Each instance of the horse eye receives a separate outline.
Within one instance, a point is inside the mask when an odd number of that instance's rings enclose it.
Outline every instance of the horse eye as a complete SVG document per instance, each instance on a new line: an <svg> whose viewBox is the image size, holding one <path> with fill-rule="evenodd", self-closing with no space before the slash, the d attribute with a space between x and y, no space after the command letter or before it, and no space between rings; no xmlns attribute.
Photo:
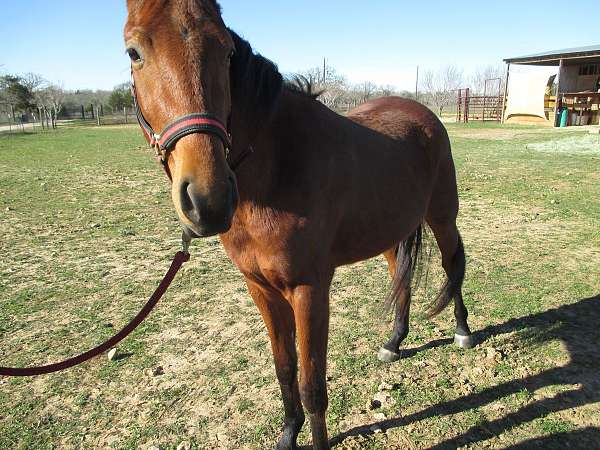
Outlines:
<svg viewBox="0 0 600 450"><path fill-rule="evenodd" d="M230 61L232 60L232 59L235 55L235 50L232 49L229 53L227 58L229 62Z"/></svg>
<svg viewBox="0 0 600 450"><path fill-rule="evenodd" d="M141 62L142 59L140 55L136 49L132 48L128 48L127 50L127 54L128 54L130 58L133 63L137 63Z"/></svg>

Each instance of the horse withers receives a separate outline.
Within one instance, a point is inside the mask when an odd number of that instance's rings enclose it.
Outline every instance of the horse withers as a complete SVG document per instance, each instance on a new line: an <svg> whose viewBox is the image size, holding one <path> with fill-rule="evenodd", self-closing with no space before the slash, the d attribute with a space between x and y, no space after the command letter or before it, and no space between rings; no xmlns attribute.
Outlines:
<svg viewBox="0 0 600 450"><path fill-rule="evenodd" d="M465 348L473 345L460 288L465 274L465 254L456 224L458 201L455 172L447 131L433 113L417 102L394 97L371 101L343 117L323 106L311 91L285 81L273 63L254 52L248 43L224 25L216 0L128 0L128 18L125 30L126 47L131 58L136 99L147 139L155 145L172 182L171 196L185 234L193 238L218 234L229 257L243 274L249 292L262 315L270 337L285 410L285 423L277 449L295 449L298 434L309 412L314 449L329 449L325 417L327 407L326 370L330 286L335 268L384 254L393 277L392 291L386 302L397 312L392 338L378 353L382 361L399 359L399 346L407 334L412 279L420 254L423 226L428 225L434 233L448 279L429 312L438 314L454 299L457 324L456 342ZM211 117L211 126L192 125L191 119ZM154 135L152 130L165 130L166 135Z"/></svg>

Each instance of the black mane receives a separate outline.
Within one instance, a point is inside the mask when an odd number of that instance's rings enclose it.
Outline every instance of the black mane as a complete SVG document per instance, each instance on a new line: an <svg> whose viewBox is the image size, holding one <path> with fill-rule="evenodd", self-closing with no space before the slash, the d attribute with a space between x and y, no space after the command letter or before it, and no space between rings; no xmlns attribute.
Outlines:
<svg viewBox="0 0 600 450"><path fill-rule="evenodd" d="M232 98L238 107L242 107L246 113L254 114L259 113L264 116L268 117L276 105L284 88L292 92L306 95L313 99L317 98L320 93L313 92L313 86L305 77L295 76L287 81L279 71L277 65L268 59L254 52L250 44L233 31L228 29L235 45L235 53L231 65L231 74Z"/></svg>
<svg viewBox="0 0 600 450"><path fill-rule="evenodd" d="M219 4L217 0L210 0L210 1L215 9L218 11L219 15L221 15L222 11L221 5Z"/></svg>

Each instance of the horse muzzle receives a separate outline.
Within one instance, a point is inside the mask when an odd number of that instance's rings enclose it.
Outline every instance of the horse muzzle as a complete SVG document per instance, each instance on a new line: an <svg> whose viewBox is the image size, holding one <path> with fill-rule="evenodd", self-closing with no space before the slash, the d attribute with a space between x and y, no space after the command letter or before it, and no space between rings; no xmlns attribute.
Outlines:
<svg viewBox="0 0 600 450"><path fill-rule="evenodd" d="M177 195L178 210L181 222L190 237L208 237L228 232L231 227L233 216L238 204L238 192L235 178L232 174L223 182L212 188L210 192L203 192L200 186L189 180L180 181L178 188L174 188L173 196Z"/></svg>

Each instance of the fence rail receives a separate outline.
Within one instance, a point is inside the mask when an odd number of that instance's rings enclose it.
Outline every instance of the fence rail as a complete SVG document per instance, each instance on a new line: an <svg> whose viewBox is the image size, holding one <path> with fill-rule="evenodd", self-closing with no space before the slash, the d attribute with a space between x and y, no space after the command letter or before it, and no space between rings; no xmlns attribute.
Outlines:
<svg viewBox="0 0 600 450"><path fill-rule="evenodd" d="M93 105L80 105L76 107L66 107L62 109L58 117L59 120L77 119L84 120L95 120L99 117L114 117L121 116L129 118L134 115L134 109L130 107L121 109L111 109L102 105L97 106Z"/></svg>

